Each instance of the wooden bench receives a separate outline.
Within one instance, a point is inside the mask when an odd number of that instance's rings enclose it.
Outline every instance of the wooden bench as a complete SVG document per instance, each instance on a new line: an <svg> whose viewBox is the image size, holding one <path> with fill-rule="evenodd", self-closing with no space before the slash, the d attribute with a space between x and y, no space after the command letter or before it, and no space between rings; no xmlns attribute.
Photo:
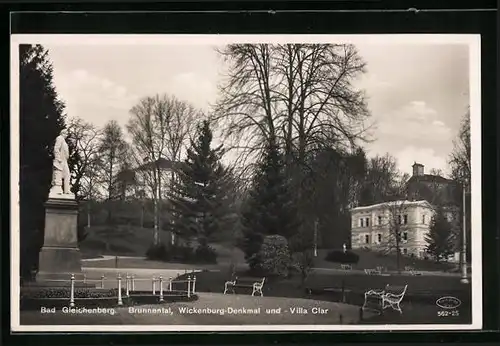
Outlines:
<svg viewBox="0 0 500 346"><path fill-rule="evenodd" d="M237 277L232 280L225 282L224 291L223 295L230 291L235 295L235 288L252 288L252 297L258 292L260 296L264 296L262 291L265 281L265 277L260 278L244 277Z"/></svg>
<svg viewBox="0 0 500 346"><path fill-rule="evenodd" d="M378 269L364 269L365 274L370 275L381 275L381 271Z"/></svg>
<svg viewBox="0 0 500 346"><path fill-rule="evenodd" d="M383 310L390 307L395 310L400 312L402 314L400 304L403 299L407 289L408 285L400 286L396 286L387 284L384 290L379 290L373 289L365 292L365 300L362 309L365 309L367 306L370 298L375 299L379 301Z"/></svg>

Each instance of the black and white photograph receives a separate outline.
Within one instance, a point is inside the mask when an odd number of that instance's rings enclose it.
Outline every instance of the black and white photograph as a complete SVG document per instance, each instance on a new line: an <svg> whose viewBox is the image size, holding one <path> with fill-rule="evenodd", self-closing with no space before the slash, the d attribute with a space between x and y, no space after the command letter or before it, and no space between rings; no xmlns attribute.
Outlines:
<svg viewBox="0 0 500 346"><path fill-rule="evenodd" d="M68 35L11 35L11 326L13 331L95 331L352 331L481 329L482 325L480 36L472 35Z"/></svg>

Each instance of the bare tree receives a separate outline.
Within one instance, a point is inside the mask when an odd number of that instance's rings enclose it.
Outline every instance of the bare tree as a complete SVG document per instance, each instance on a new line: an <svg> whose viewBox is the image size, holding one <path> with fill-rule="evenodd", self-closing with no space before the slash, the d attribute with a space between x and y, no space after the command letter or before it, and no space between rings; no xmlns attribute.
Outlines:
<svg viewBox="0 0 500 346"><path fill-rule="evenodd" d="M395 158L388 153L383 156L378 155L369 159L367 163L365 180L361 189L360 204L363 205L369 205L379 203L385 201L387 197L393 194L394 187L397 183L400 174L397 168L397 163Z"/></svg>
<svg viewBox="0 0 500 346"><path fill-rule="evenodd" d="M458 188L455 195L455 199L461 206L460 210L465 216L465 220L459 220L460 228L464 227L463 223L465 222L466 232L469 239L471 238L471 225L470 221L471 213L471 203L470 197L467 198L465 191L469 190L470 194L471 170L471 148L470 125L470 108L468 108L466 113L464 114L459 132L454 142L454 147L449 157L449 161L448 162L451 169L451 178L457 182ZM470 242L466 242L467 247L466 251L468 256L470 256ZM463 247L464 237L460 237L462 245ZM462 255L460 259L462 265Z"/></svg>
<svg viewBox="0 0 500 346"><path fill-rule="evenodd" d="M169 95L156 95L152 97L146 97L130 110L131 117L127 125L128 132L131 134L133 143L136 163L141 166L145 163L152 167L143 170L144 176L151 191L154 205L154 244L160 244L159 231L161 227L161 211L163 196L163 184L166 179L162 165L162 159L169 159L174 166L180 160L182 152L190 133L194 121L199 113L194 107ZM176 178L172 168L170 177L171 183Z"/></svg>
<svg viewBox="0 0 500 346"><path fill-rule="evenodd" d="M365 133L364 120L369 116L363 93L353 88L352 81L363 72L365 67L354 46L350 45L316 44L287 44L283 45L251 44L237 44L228 46L219 52L231 64L226 82L221 87L222 96L217 105L215 119L223 128L225 137L234 140L233 147L239 150L243 158L251 158L259 154L265 141L276 137L284 146L288 162L298 161L300 166L306 162L307 151L330 145L334 142L338 145L346 140L351 143L364 138Z"/></svg>
<svg viewBox="0 0 500 346"><path fill-rule="evenodd" d="M110 202L112 200L116 197L116 176L121 170L126 159L128 146L124 139L122 130L118 123L114 120L110 120L104 127L101 140L99 145L100 161L102 169L102 184L106 193L106 198L108 202L108 222L111 222L112 212Z"/></svg>
<svg viewBox="0 0 500 346"><path fill-rule="evenodd" d="M457 137L454 142L454 147L452 152L449 157L449 164L451 168L451 174L452 178L461 184L465 184L470 181L471 173L471 149L470 126L470 110L469 108L463 117L461 126Z"/></svg>
<svg viewBox="0 0 500 346"><path fill-rule="evenodd" d="M67 125L68 139L71 141L75 148L74 154L78 156L78 158L75 162L75 166L72 173L73 186L78 186L77 199L84 199L88 198L88 188L85 183L89 179L93 179L92 175L93 175L92 167L98 159L100 137L101 133L94 125L79 118L70 118Z"/></svg>
<svg viewBox="0 0 500 346"><path fill-rule="evenodd" d="M317 177L311 163L316 151L327 148L350 149L357 143L367 140L367 130L366 121L369 116L364 93L355 87L353 81L365 72L365 65L354 46L343 44L235 44L218 51L230 65L227 77L220 87L221 97L216 105L214 118L227 142L226 148L238 151L237 165L242 163L244 179L253 169L252 163L261 156L264 147L269 143L278 143L285 153L285 167L298 196L300 218L304 220L303 226L311 225L315 217L305 212L315 203L314 192Z"/></svg>
<svg viewBox="0 0 500 346"><path fill-rule="evenodd" d="M94 125L79 118L70 118L67 125L68 138L74 148L72 155L76 156L73 161L74 163L72 174L72 185L76 193L76 200L87 200L87 227L90 227L90 201L97 196L98 192L97 183L99 179L100 170L98 169L99 165L99 145L101 132Z"/></svg>
<svg viewBox="0 0 500 346"><path fill-rule="evenodd" d="M396 257L396 263L397 271L400 273L402 245L409 239L405 239L404 233L409 229L407 227L409 218L408 213L410 205L406 193L406 183L409 177L407 174L401 174L393 186L390 194L387 198L385 213L382 217L382 223L387 231L386 237L383 239L381 244L386 253L395 253Z"/></svg>

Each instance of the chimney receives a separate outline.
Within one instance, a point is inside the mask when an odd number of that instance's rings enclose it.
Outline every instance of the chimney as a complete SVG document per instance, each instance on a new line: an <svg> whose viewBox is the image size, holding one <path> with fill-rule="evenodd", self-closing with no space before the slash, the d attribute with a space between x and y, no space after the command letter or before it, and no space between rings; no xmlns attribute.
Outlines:
<svg viewBox="0 0 500 346"><path fill-rule="evenodd" d="M413 166L412 164L413 170L413 176L423 176L424 174L424 165L423 165L419 163L414 162Z"/></svg>

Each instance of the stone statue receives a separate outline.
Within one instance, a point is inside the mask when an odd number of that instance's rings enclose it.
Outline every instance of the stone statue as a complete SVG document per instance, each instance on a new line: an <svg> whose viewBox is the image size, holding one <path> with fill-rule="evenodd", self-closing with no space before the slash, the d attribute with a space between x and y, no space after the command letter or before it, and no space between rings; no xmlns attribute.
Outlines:
<svg viewBox="0 0 500 346"><path fill-rule="evenodd" d="M68 164L69 154L69 149L64 137L62 133L56 138L54 147L53 174L52 186L49 194L49 198L74 198L70 190L70 173Z"/></svg>

